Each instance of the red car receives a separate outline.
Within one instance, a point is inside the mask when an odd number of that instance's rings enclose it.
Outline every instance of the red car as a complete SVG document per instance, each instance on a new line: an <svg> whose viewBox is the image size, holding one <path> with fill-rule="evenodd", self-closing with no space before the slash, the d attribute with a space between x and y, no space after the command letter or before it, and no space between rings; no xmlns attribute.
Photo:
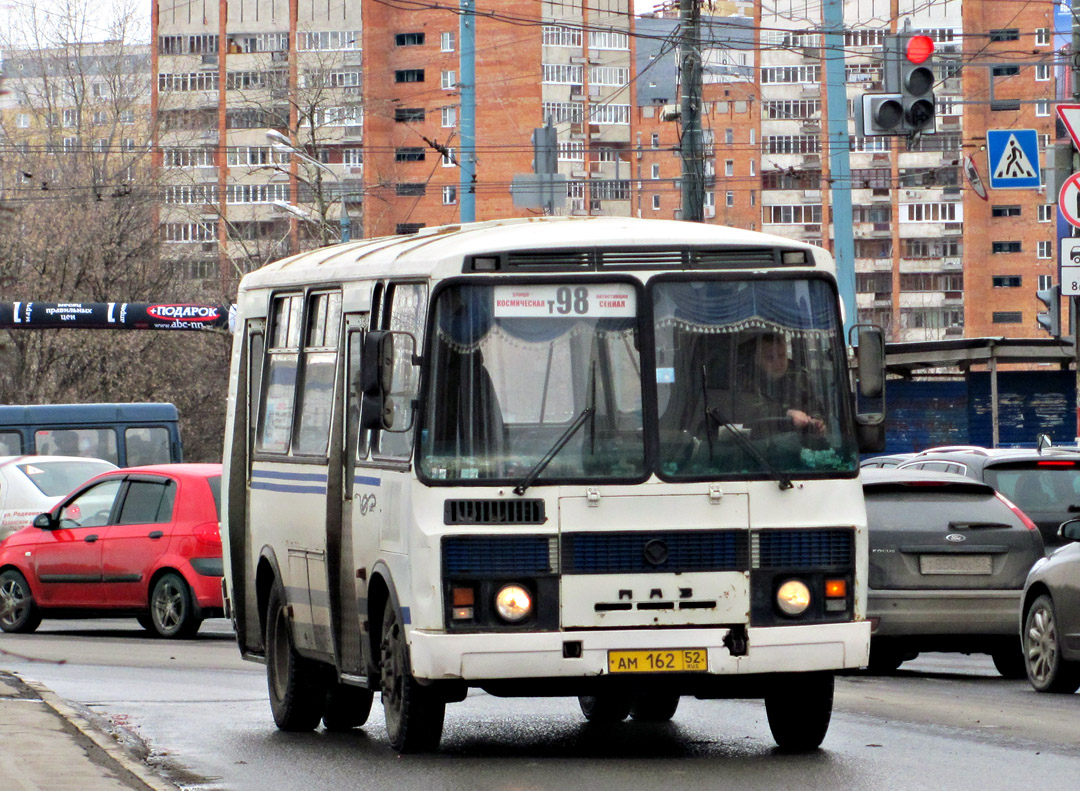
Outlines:
<svg viewBox="0 0 1080 791"><path fill-rule="evenodd" d="M37 516L32 524L0 541L0 629L6 632L32 632L44 617L115 617L132 614L143 627L165 637L193 636L204 618L222 615L222 546L219 533L221 465L182 463L118 469L96 476L62 499L50 512Z"/></svg>

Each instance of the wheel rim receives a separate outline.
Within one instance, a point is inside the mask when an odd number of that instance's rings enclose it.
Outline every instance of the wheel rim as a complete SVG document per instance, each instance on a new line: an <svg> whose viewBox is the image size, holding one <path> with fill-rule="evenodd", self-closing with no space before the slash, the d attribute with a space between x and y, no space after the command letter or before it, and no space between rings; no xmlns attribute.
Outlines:
<svg viewBox="0 0 1080 791"><path fill-rule="evenodd" d="M1041 604L1033 609L1028 619L1026 659L1029 671L1033 679L1041 684L1048 683L1052 676L1057 657L1056 627L1052 611L1049 607Z"/></svg>
<svg viewBox="0 0 1080 791"><path fill-rule="evenodd" d="M382 701L389 723L396 727L399 720L402 705L404 680L403 653L400 649L401 631L395 615L391 615L384 629L383 638L380 645L381 664L380 675L380 688Z"/></svg>
<svg viewBox="0 0 1080 791"><path fill-rule="evenodd" d="M179 583L172 577L166 577L160 582L155 590L155 596L153 608L155 622L163 632L172 633L179 629L183 622L185 615L185 607L184 592Z"/></svg>
<svg viewBox="0 0 1080 791"><path fill-rule="evenodd" d="M2 581L0 585L0 600L5 606L6 614L2 619L3 624L11 626L19 622L27 608L28 604L24 590L18 580L9 578Z"/></svg>
<svg viewBox="0 0 1080 791"><path fill-rule="evenodd" d="M287 678L289 671L290 654L291 648L288 639L287 627L285 621L285 611L283 606L277 610L272 627L272 638L271 677L274 694L279 701L287 694Z"/></svg>

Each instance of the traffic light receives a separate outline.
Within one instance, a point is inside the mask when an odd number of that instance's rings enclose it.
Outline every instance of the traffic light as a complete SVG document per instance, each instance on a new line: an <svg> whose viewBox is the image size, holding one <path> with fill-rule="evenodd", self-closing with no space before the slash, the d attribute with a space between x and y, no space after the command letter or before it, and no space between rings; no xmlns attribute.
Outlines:
<svg viewBox="0 0 1080 791"><path fill-rule="evenodd" d="M1036 297L1047 307L1047 312L1040 312L1037 317L1037 321L1040 327L1056 338L1061 336L1061 286L1057 284L1046 289L1036 290Z"/></svg>
<svg viewBox="0 0 1080 791"><path fill-rule="evenodd" d="M935 109L933 60L934 44L930 37L923 35L906 35L899 36L901 56L898 60L900 72L899 86L905 131L934 131Z"/></svg>
<svg viewBox="0 0 1080 791"><path fill-rule="evenodd" d="M885 93L881 94L866 94L860 97L862 129L857 131L863 136L887 135L898 134L902 131L903 113L901 94L897 93Z"/></svg>

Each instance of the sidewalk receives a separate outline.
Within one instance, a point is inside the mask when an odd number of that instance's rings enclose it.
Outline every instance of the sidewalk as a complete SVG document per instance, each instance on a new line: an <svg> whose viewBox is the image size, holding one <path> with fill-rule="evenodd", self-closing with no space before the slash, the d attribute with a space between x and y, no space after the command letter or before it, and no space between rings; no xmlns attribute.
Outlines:
<svg viewBox="0 0 1080 791"><path fill-rule="evenodd" d="M143 764L129 755L113 738L97 729L86 717L46 688L5 671L0 671L0 788L8 791L177 791L177 787L154 774Z"/></svg>

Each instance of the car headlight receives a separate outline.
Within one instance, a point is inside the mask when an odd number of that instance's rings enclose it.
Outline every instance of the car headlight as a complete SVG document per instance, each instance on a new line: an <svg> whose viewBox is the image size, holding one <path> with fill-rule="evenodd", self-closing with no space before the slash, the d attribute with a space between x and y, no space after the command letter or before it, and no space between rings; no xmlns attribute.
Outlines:
<svg viewBox="0 0 1080 791"><path fill-rule="evenodd" d="M521 621L532 613L533 605L531 595L525 587L517 584L509 584L502 587L495 596L495 607L500 617L507 622L514 623Z"/></svg>
<svg viewBox="0 0 1080 791"><path fill-rule="evenodd" d="M796 616L801 614L810 606L811 596L809 588L803 581L796 579L789 579L779 586L776 595L776 603L782 613L791 616Z"/></svg>

